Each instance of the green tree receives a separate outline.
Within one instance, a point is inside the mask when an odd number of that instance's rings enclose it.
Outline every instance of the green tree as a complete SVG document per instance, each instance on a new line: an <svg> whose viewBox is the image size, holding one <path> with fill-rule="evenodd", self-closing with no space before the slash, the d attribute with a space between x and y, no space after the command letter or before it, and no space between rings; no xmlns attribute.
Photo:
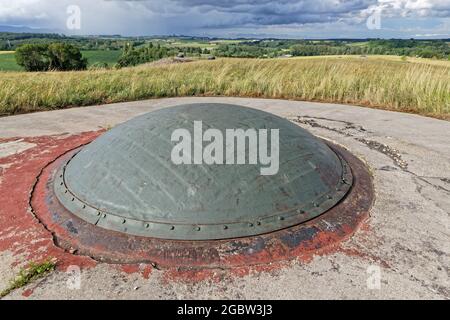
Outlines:
<svg viewBox="0 0 450 320"><path fill-rule="evenodd" d="M82 57L80 50L76 47L70 44L62 43L53 43L48 46L47 52L50 62L49 69L52 70L64 71L77 70L85 70L87 67L87 59Z"/></svg>
<svg viewBox="0 0 450 320"><path fill-rule="evenodd" d="M15 56L17 64L23 67L27 71L33 72L40 71L44 71L48 70L49 64L49 59L47 53L48 46L44 44L25 44L16 49Z"/></svg>
<svg viewBox="0 0 450 320"><path fill-rule="evenodd" d="M26 71L34 72L39 71L48 71L52 70L57 71L82 70L87 69L87 59L83 58L79 49L71 44L63 43L54 43L50 44L26 44L19 47L16 51L16 60L19 65L23 66Z"/></svg>

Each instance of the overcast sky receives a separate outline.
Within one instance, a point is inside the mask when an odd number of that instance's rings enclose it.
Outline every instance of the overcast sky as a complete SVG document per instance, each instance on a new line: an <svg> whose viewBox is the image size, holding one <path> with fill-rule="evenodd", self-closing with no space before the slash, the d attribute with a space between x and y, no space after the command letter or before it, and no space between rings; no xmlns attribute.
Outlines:
<svg viewBox="0 0 450 320"><path fill-rule="evenodd" d="M278 37L301 38L384 37L419 38L450 38L450 0L268 0L145 0L125 1L103 0L0 0L0 26L15 26L44 29L67 34L111 34L134 35L157 35L168 34L229 37ZM67 27L67 21L70 16L67 12L68 6L79 6L81 14L81 29L72 30ZM369 28L366 22L369 18ZM380 17L379 24L376 16Z"/></svg>

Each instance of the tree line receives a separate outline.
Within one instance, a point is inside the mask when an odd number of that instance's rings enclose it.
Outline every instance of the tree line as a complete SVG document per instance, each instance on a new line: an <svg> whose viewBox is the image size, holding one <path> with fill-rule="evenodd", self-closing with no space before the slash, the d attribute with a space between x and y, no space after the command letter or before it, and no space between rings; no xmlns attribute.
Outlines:
<svg viewBox="0 0 450 320"><path fill-rule="evenodd" d="M120 68L134 66L141 64L147 63L169 57L173 57L179 55L183 57L199 57L203 54L210 54L210 50L197 47L184 47L182 48L161 46L159 43L154 44L151 42L143 46L135 48L133 44L127 44L123 51L123 55L119 59L117 63L116 67Z"/></svg>
<svg viewBox="0 0 450 320"><path fill-rule="evenodd" d="M88 64L87 59L83 57L82 53L79 47L68 43L60 42L47 44L26 44L17 48L15 55L17 64L21 66L27 71L31 72L46 71L58 71L85 70ZM134 43L129 43L124 46L122 54L114 67L119 68L134 66L182 54L182 56L199 56L210 53L209 49L204 49L196 47L176 48L172 48L151 43L140 47L134 47Z"/></svg>
<svg viewBox="0 0 450 320"><path fill-rule="evenodd" d="M218 47L215 52L216 56L231 57L264 58L280 57L285 55L298 56L344 55L366 55L370 54L379 55L392 55L442 59L450 59L450 48L448 40L394 40L375 40L363 41L341 40L324 40L320 41L298 40L272 40L250 41L232 44L223 44Z"/></svg>
<svg viewBox="0 0 450 320"><path fill-rule="evenodd" d="M321 41L301 40L257 40L220 44L212 50L199 47L172 47L142 40L122 43L122 54L116 64L117 68L129 67L179 55L190 57L199 57L203 55L212 55L222 57L260 58L273 58L285 56L310 56L333 55L365 55L370 54L383 55L413 56L425 58L450 59L450 49L449 42L445 40L437 40L421 41L420 40L371 40L367 41L345 40L326 40ZM27 71L45 71L54 70L58 71L83 70L87 68L87 61L82 55L81 51L85 47L63 41L59 42L24 44L16 48L16 62Z"/></svg>

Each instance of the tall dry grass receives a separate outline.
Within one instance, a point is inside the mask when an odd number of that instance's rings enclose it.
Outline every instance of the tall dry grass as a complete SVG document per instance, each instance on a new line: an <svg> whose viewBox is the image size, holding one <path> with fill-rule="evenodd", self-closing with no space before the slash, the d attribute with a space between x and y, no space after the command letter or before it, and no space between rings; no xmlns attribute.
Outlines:
<svg viewBox="0 0 450 320"><path fill-rule="evenodd" d="M200 61L184 64L142 66L119 70L113 70L55 73L0 73L0 114L13 114L63 108L71 106L80 106L163 97L204 95L209 96L232 96L277 98L353 104L419 114L441 118L450 119L450 65L439 65L371 59L351 58L342 59L334 58L320 59L286 59L268 60L246 59L219 59L215 61Z"/></svg>

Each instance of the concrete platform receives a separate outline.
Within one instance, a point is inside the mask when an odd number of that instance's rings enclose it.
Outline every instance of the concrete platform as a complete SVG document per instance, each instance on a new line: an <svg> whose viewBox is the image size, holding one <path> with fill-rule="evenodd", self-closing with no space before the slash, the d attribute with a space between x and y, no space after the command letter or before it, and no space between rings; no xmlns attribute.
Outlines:
<svg viewBox="0 0 450 320"><path fill-rule="evenodd" d="M8 295L5 299L183 299L358 299L389 298L410 299L450 299L449 269L450 263L450 122L442 121L418 116L351 106L275 100L230 98L175 98L72 109L0 118L0 256L0 290L6 287L10 278L30 260L56 256L62 260L58 270L41 280ZM12 181L11 176L12 170L27 170L28 164L34 161L50 162L58 150L54 144L57 140L68 148L82 137L94 138L99 132L143 113L173 105L206 101L237 104L260 109L288 118L317 135L343 146L365 161L372 171L376 192L376 200L369 219L353 237L328 251L311 257L305 257L286 263L232 270L207 270L196 272L184 270L160 270L158 266L144 265L119 266L96 262L88 257L77 257L75 252L63 252L53 241L52 236L33 216L26 204L31 190L21 190L20 186L33 181L37 177L32 175L24 181ZM12 204L8 202L12 195L24 197L24 204Z"/></svg>

